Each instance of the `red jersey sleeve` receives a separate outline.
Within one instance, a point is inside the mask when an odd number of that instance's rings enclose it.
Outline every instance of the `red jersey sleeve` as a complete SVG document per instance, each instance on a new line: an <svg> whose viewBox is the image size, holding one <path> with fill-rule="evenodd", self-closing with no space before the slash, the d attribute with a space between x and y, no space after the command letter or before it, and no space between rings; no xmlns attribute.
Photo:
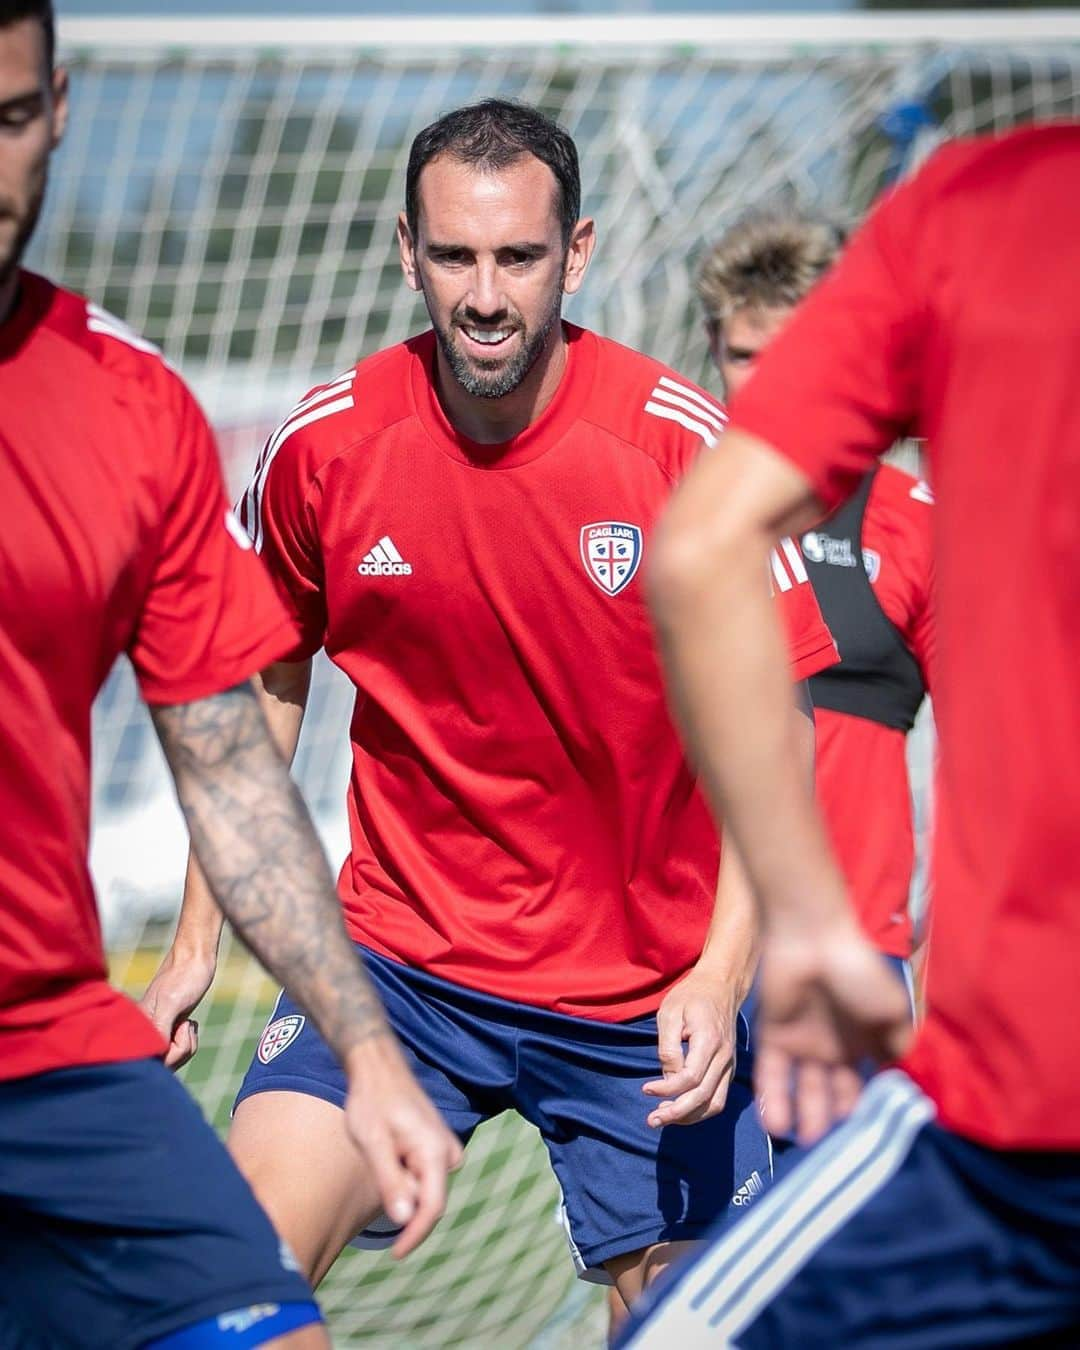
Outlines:
<svg viewBox="0 0 1080 1350"><path fill-rule="evenodd" d="M885 464L874 479L863 522L864 557L876 598L919 665L926 687L930 691L935 641L935 627L931 599L933 579L933 543L932 536L933 496L927 484Z"/></svg>
<svg viewBox="0 0 1080 1350"><path fill-rule="evenodd" d="M803 680L836 663L839 659L836 645L825 623L798 547L794 541L786 537L770 553L771 580L773 595L779 607L787 639L793 680Z"/></svg>
<svg viewBox="0 0 1080 1350"><path fill-rule="evenodd" d="M279 597L294 621L298 639L282 659L296 661L310 657L323 646L327 620L322 556L312 496L315 489L316 464L313 449L293 414L269 438L258 460L249 487L237 505L238 516L266 566Z"/></svg>
<svg viewBox="0 0 1080 1350"><path fill-rule="evenodd" d="M835 267L813 290L763 356L758 368L731 405L732 423L777 448L809 477L819 498L829 510L848 496L878 457L911 430L917 400L926 316L924 306L913 298L909 284L923 191L922 176L886 197L855 235Z"/></svg>
<svg viewBox="0 0 1080 1350"><path fill-rule="evenodd" d="M145 700L153 704L186 702L211 695L239 683L273 661L294 641L294 632L264 572L227 503L214 438L199 408L179 379L171 376L170 443L163 448L169 481L165 488L162 519L149 581L128 650Z"/></svg>

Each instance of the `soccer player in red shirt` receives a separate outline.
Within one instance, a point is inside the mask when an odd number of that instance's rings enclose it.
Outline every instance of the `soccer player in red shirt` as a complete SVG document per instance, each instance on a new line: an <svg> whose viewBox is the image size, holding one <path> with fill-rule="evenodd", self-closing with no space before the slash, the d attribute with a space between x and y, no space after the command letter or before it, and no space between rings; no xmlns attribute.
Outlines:
<svg viewBox="0 0 1080 1350"><path fill-rule="evenodd" d="M309 1288L213 1131L160 1060L166 1046L144 1014L109 986L88 860L91 702L119 653L130 656L166 754L199 858L239 934L293 992L347 1068L350 1132L365 1149L388 1205L402 1204L413 1241L439 1216L447 1171L459 1148L413 1080L344 931L321 849L263 719L248 677L296 641L295 631L226 503L211 435L192 397L155 350L110 315L18 265L42 205L49 157L62 134L67 110L66 76L53 68L53 14L47 0L6 0L0 8L0 491L6 510L0 562L0 954L0 1344L122 1349L238 1345L310 1348L329 1345Z"/></svg>
<svg viewBox="0 0 1080 1350"><path fill-rule="evenodd" d="M770 1124L786 1129L794 1102L801 1136L811 1140L858 1095L857 1057L904 1055L900 1066L873 1079L849 1118L677 1282L632 1345L1069 1346L1080 1343L1080 1076L1076 1071L1080 998L1075 970L1080 946L1080 623L1079 315L1067 298L1080 271L1080 125L1067 123L947 146L878 208L774 344L735 405L727 458L701 461L674 503L655 550L655 609L670 659L673 687L717 806L735 834L762 901L765 923L758 1075ZM806 785L791 765L782 644L772 616L748 587L777 531L799 529L847 495L899 434L927 437L936 497L937 714L941 732L926 1021L912 1039L905 1000L857 925Z"/></svg>
<svg viewBox="0 0 1080 1350"><path fill-rule="evenodd" d="M930 599L932 575L932 497L926 484L891 464L875 464L844 505L801 537L809 577L842 660L809 681L815 716L815 788L830 840L865 932L911 987L912 923L908 907L914 860L914 830L905 742L929 686L934 627ZM704 257L698 281L710 346L729 400L741 392L763 353L840 252L844 233L830 222L791 214L750 213L731 226Z"/></svg>
<svg viewBox="0 0 1080 1350"><path fill-rule="evenodd" d="M726 416L715 400L660 364L561 320L562 295L579 289L594 245L593 221L579 218L580 187L574 142L533 108L493 100L443 117L413 142L399 235L406 281L425 298L434 330L371 357L306 397L266 444L240 512L302 633L287 660L264 676L295 745L311 655L322 646L355 683L350 854L338 882L346 917L422 1081L463 1140L485 1117L515 1108L540 1128L552 1156L580 1269L613 1278L628 1299L718 1212L751 1204L769 1178L769 1155L749 1081L745 1022L738 1013L755 961L751 903L729 849L717 896L718 841L670 720L639 577L654 523L675 482L701 450L719 439ZM241 1090L229 1142L256 1190L315 1278L379 1211L368 1173L343 1148L340 1077L313 1030L288 1035L291 1004L280 1002ZM797 681L836 659L796 547L785 540L754 583L768 595L768 576L789 627L791 672ZM150 994L166 1031L205 989L218 926L192 889L169 961ZM789 696L784 718L812 730Z"/></svg>

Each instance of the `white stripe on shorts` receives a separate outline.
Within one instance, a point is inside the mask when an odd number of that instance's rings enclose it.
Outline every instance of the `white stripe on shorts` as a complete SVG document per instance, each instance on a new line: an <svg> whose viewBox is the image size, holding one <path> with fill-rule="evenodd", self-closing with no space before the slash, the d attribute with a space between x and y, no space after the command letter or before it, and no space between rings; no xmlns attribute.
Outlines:
<svg viewBox="0 0 1080 1350"><path fill-rule="evenodd" d="M677 1290L670 1295L627 1344L633 1350L664 1350L673 1345L694 1346L705 1343L713 1350L736 1343L731 1339L755 1320L768 1302L800 1271L812 1256L899 1170L920 1130L934 1117L934 1105L900 1070L890 1070L872 1079L852 1116L777 1185L699 1261Z"/></svg>

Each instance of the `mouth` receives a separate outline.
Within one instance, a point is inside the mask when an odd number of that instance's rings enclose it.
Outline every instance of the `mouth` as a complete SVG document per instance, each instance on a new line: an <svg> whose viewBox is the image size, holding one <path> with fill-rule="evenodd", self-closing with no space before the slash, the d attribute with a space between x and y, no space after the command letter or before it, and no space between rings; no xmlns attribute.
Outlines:
<svg viewBox="0 0 1080 1350"><path fill-rule="evenodd" d="M507 326L488 328L467 324L460 324L457 329L465 338L467 348L488 359L503 354L509 347L518 331L517 327Z"/></svg>

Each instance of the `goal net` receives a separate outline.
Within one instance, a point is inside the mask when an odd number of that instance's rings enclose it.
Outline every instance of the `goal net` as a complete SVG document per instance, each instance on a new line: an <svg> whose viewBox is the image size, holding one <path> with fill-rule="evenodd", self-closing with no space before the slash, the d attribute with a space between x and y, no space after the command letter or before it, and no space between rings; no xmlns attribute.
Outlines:
<svg viewBox="0 0 1080 1350"><path fill-rule="evenodd" d="M599 249L583 292L567 307L570 317L711 382L693 282L700 249L747 207L785 201L857 218L883 187L947 137L1080 113L1080 21L1073 12L752 17L337 20L124 19L67 21L59 37L72 74L73 112L30 263L102 304L162 347L198 390L220 433L228 479L240 483L267 431L310 385L424 326L424 314L400 279L393 236L413 134L449 108L492 94L535 102L566 125L580 147L585 207L598 220ZM413 1347L602 1344L602 1316L594 1295L575 1284L555 1214L556 1194L535 1131L506 1116L478 1132L440 1232L405 1266L349 1251L322 1286L337 1345ZM129 669L120 664L95 709L95 869L116 980L138 993L166 946L180 891L186 845L181 822ZM185 1076L210 1115L221 1125L274 992L237 945L226 942L219 981L201 1012L203 1048ZM318 670L295 771L335 862L343 857L349 690L325 662Z"/></svg>

